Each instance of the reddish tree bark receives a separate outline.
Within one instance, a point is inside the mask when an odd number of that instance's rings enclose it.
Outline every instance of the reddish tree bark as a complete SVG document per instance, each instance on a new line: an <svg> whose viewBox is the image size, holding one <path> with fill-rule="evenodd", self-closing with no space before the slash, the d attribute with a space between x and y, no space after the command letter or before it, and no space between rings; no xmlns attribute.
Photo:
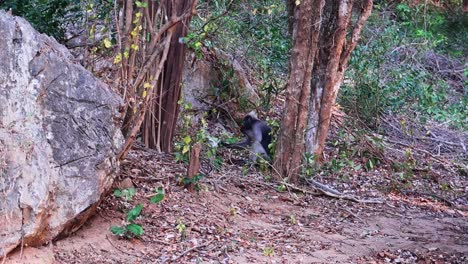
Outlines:
<svg viewBox="0 0 468 264"><path fill-rule="evenodd" d="M182 37L186 37L191 16L187 16L179 23L174 26L170 44L171 48L164 66L163 77L158 88L154 90L155 96L150 106L151 110L146 115L143 133L144 142L148 147L157 149L164 152L172 152L172 143L179 111L178 102L180 98L182 73L185 56L186 46L178 40ZM194 9L196 1L176 0L166 0L167 12L173 16L181 16L185 13L192 13Z"/></svg>
<svg viewBox="0 0 468 264"><path fill-rule="evenodd" d="M336 98L350 55L356 44L363 25L369 16L372 8L372 0L362 0L357 6L357 20L350 28L354 0L334 0L325 2L325 0L309 0L307 1L294 1L290 2L298 5L294 5L293 38L293 46L291 60L291 70L286 92L285 110L283 114L277 148L277 154L274 165L279 175L283 177L289 177L292 182L297 181L303 156L307 145L307 151L321 157L325 145L325 141L329 127L332 111ZM349 31L350 38L346 38Z"/></svg>
<svg viewBox="0 0 468 264"><path fill-rule="evenodd" d="M364 0L355 5L353 0L340 0L335 2L336 6L325 10L326 15L324 15L325 20L320 39L320 45L321 49L316 58L320 66L315 68L313 74L316 78L312 83L313 97L311 101L314 105L309 114L309 119L306 139L307 145L307 152L314 153L320 160L324 149L327 135L332 115L332 111L351 53L357 44L363 26L372 12L372 0ZM359 15L355 23L350 25L353 7L353 5ZM352 32L347 40L346 36L348 31ZM352 26L352 30L348 29Z"/></svg>
<svg viewBox="0 0 468 264"><path fill-rule="evenodd" d="M123 6L125 16L118 22L117 30L119 41L119 48L118 53L122 59L122 65L117 80L120 84L126 105L123 128L126 138L125 144L119 155L121 160L128 152L139 131L142 131L144 143L148 146L163 151L170 152L178 113L178 107L177 102L180 96L180 85L184 60L185 46L179 42L180 38L186 35L189 23L195 8L197 0L173 0L155 1L145 0L135 9L134 2L127 0Z"/></svg>
<svg viewBox="0 0 468 264"><path fill-rule="evenodd" d="M304 132L307 122L307 118L310 95L310 81L316 52L318 48L317 44L320 30L321 11L323 6L324 0L305 0L294 6L293 36L294 41L290 63L291 71L286 92L286 100L277 147L277 154L274 165L279 174L287 177L291 177L290 181L296 181L304 150Z"/></svg>
<svg viewBox="0 0 468 264"><path fill-rule="evenodd" d="M198 174L199 174L200 166L200 155L201 147L202 147L200 142L197 142L192 146L190 154L189 167L187 173L187 178L191 180ZM185 186L189 191L193 192L194 190L195 185L193 181L189 181L191 182Z"/></svg>

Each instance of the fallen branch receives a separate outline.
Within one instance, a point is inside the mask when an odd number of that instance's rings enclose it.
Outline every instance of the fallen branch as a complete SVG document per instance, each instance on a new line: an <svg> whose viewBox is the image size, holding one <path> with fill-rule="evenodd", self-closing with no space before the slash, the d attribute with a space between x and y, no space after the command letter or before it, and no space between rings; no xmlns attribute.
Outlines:
<svg viewBox="0 0 468 264"><path fill-rule="evenodd" d="M320 192L324 195L334 198L348 200L360 203L365 203L382 204L383 202L382 200L374 199L370 199L366 200L360 199L352 195L347 195L343 194L336 190L326 185L312 179L306 179L306 182L310 184L312 187Z"/></svg>

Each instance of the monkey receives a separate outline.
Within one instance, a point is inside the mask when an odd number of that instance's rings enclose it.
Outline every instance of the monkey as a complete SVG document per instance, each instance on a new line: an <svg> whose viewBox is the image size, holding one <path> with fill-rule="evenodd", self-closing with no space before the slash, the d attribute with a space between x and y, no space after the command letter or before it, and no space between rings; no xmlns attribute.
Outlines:
<svg viewBox="0 0 468 264"><path fill-rule="evenodd" d="M251 151L250 160L255 164L258 154L267 161L271 161L269 146L272 141L271 128L263 121L258 119L254 112L251 112L245 116L241 128L241 132L245 135L244 139L236 143L231 144L223 143L221 144L229 148L238 149L245 149L249 146Z"/></svg>

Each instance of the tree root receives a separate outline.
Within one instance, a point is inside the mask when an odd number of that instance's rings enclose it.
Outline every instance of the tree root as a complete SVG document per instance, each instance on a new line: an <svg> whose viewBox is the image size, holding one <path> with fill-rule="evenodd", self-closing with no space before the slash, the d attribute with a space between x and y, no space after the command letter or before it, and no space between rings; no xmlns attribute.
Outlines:
<svg viewBox="0 0 468 264"><path fill-rule="evenodd" d="M336 190L326 185L312 179L306 179L306 182L322 194L333 198L342 199L356 202L361 203L382 204L383 202L382 200L378 199L362 199L358 198L353 195L349 195L343 194Z"/></svg>

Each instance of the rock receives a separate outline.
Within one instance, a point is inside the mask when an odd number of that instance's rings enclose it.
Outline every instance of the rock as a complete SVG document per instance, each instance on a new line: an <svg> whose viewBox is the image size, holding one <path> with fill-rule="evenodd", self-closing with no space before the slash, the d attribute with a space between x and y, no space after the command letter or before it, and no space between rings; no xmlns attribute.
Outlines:
<svg viewBox="0 0 468 264"><path fill-rule="evenodd" d="M217 74L209 63L203 60L199 60L192 63L190 57L184 62L184 67L182 81L182 87L181 91L184 102L191 104L193 110L201 110L206 111L210 108L206 103L202 101L203 99L209 101L208 98L210 95L210 90L212 86Z"/></svg>
<svg viewBox="0 0 468 264"><path fill-rule="evenodd" d="M126 189L133 188L135 187L132 180L128 177L127 177L121 181L118 185L119 189Z"/></svg>
<svg viewBox="0 0 468 264"><path fill-rule="evenodd" d="M12 16L0 10L0 110L0 258L23 242L25 246L40 245L51 240L59 235L65 235L77 229L93 213L104 193L109 190L119 165L115 157L124 141L119 128L115 121L118 116L118 109L122 103L121 99L106 86L80 65L74 64L68 51L53 39L37 32L22 18Z"/></svg>

